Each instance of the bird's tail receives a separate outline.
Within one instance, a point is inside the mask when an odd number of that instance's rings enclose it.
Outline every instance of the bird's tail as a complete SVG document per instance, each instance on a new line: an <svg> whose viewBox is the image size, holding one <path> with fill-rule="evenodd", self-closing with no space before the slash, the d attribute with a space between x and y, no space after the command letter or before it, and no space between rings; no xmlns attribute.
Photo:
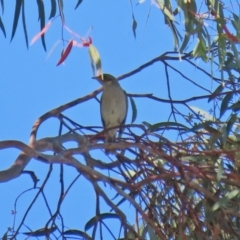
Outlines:
<svg viewBox="0 0 240 240"><path fill-rule="evenodd" d="M118 130L114 129L113 129L106 131L105 135L106 137L105 138L105 142L112 143L114 143L116 140L116 131Z"/></svg>

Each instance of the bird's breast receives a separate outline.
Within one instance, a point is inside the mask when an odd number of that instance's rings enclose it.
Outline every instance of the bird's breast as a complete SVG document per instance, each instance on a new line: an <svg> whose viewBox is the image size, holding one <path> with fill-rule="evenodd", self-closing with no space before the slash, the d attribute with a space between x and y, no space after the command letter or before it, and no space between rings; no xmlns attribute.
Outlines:
<svg viewBox="0 0 240 240"><path fill-rule="evenodd" d="M101 112L102 118L105 124L105 127L110 127L119 125L122 123L126 116L127 107L126 98L124 91L122 90L120 86L111 86L104 90L102 95L101 104Z"/></svg>

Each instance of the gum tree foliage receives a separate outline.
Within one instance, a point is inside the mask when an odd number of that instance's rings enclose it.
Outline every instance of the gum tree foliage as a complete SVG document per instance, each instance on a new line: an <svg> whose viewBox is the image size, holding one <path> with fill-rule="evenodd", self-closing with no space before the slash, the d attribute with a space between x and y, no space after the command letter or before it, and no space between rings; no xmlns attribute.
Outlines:
<svg viewBox="0 0 240 240"><path fill-rule="evenodd" d="M240 63L238 47L240 36L240 22L237 10L240 6L239 1L228 1L208 0L204 1L184 0L173 1L165 0L158 0L150 2L164 15L165 23L171 31L174 42L174 52L169 50L144 63L137 68L118 77L119 81L152 67L154 63L163 65L165 70L165 81L168 91L168 98L150 94L128 94L132 116L132 123L126 125L123 136L111 145L103 142L103 132L100 128L79 125L62 112L97 97L101 89L51 110L38 118L33 126L29 144L14 140L0 142L0 149L13 148L21 149L22 153L17 157L18 165L14 164L0 171L0 180L2 184L20 176L31 159L35 159L49 165L49 171L42 184L38 187L37 176L28 170L38 191L33 202L29 202L29 208L19 225L7 230L2 239L17 239L25 220L36 200L43 192L51 174L53 164L60 164L60 182L56 179L61 188L59 200L55 202L55 210L48 209L49 215L41 229L35 229L24 233L33 237L45 236L52 239L58 237L65 239L72 238L83 239L106 239L103 234L110 233L111 239L240 239L240 185L239 122L238 111L240 107L239 96L239 75ZM60 210L65 198L74 184L83 179L87 180L95 193L95 215L87 222L84 229L72 229L64 225L65 216L61 214ZM135 98L145 98L171 109L168 119L162 122L135 122L138 107L135 103ZM49 13L49 20L60 17L65 31L64 6L68 1L58 0L51 0L51 12L47 13L43 1L36 0L39 13L40 31L32 41L41 38L43 48L46 50L45 34L48 28L46 21ZM22 0L16 0L12 29L5 29L3 20L4 8L4 0L1 0L0 28L5 38L7 32L11 32L11 41L14 37L16 29L22 24L27 47L29 43L24 7L29 2ZM96 74L101 74L101 60L97 50L97 46L93 46L90 38L79 40L63 39L69 43L61 55L58 64L62 63L73 50L72 46L80 45L88 48L92 66ZM181 81L189 83L202 94L179 100L172 94L171 83L171 72L175 72ZM37 139L37 133L42 123L54 117L60 121L59 135ZM64 186L63 165L74 167L79 173L70 185ZM200 81L182 71L179 62L184 63L202 76ZM101 151L107 148L115 153L109 156L104 153L100 159L95 159L91 154L92 149ZM121 207L126 203L130 204L133 211L135 222L129 221L129 214ZM193 101L197 102L203 100L208 101L208 108L202 109L192 106ZM108 219L119 223L119 232L114 232L108 226ZM138 20L132 11L132 30L135 37ZM64 148L63 143L74 142L79 146L72 148ZM205 84L207 80L212 81L214 88L210 89ZM140 8L143 1L136 2L131 1L133 10L136 3ZM82 0L77 0L76 11L81 7ZM199 67L198 61L204 62L206 68ZM106 204L108 210L102 211L102 204ZM111 199L106 192L106 187L111 193ZM47 201L41 208L48 208ZM46 149L53 154L45 154ZM81 198L78 204L81 208ZM83 160L78 160L79 155Z"/></svg>

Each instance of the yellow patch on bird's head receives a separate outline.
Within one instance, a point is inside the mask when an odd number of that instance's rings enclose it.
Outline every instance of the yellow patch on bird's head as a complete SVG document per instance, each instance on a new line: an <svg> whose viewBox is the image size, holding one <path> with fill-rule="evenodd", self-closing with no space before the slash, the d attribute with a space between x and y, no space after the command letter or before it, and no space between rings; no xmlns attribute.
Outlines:
<svg viewBox="0 0 240 240"><path fill-rule="evenodd" d="M99 81L99 82L103 81L108 82L115 80L116 80L116 78L110 74L105 73L103 74L102 74L98 76L93 77L93 79L95 79Z"/></svg>

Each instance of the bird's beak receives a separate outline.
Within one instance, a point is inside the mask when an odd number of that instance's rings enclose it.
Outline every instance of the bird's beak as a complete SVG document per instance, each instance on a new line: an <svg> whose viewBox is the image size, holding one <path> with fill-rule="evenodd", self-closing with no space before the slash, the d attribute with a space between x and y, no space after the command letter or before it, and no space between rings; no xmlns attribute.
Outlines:
<svg viewBox="0 0 240 240"><path fill-rule="evenodd" d="M92 79L98 80L99 81L103 81L103 75L99 75L99 76L92 77Z"/></svg>

